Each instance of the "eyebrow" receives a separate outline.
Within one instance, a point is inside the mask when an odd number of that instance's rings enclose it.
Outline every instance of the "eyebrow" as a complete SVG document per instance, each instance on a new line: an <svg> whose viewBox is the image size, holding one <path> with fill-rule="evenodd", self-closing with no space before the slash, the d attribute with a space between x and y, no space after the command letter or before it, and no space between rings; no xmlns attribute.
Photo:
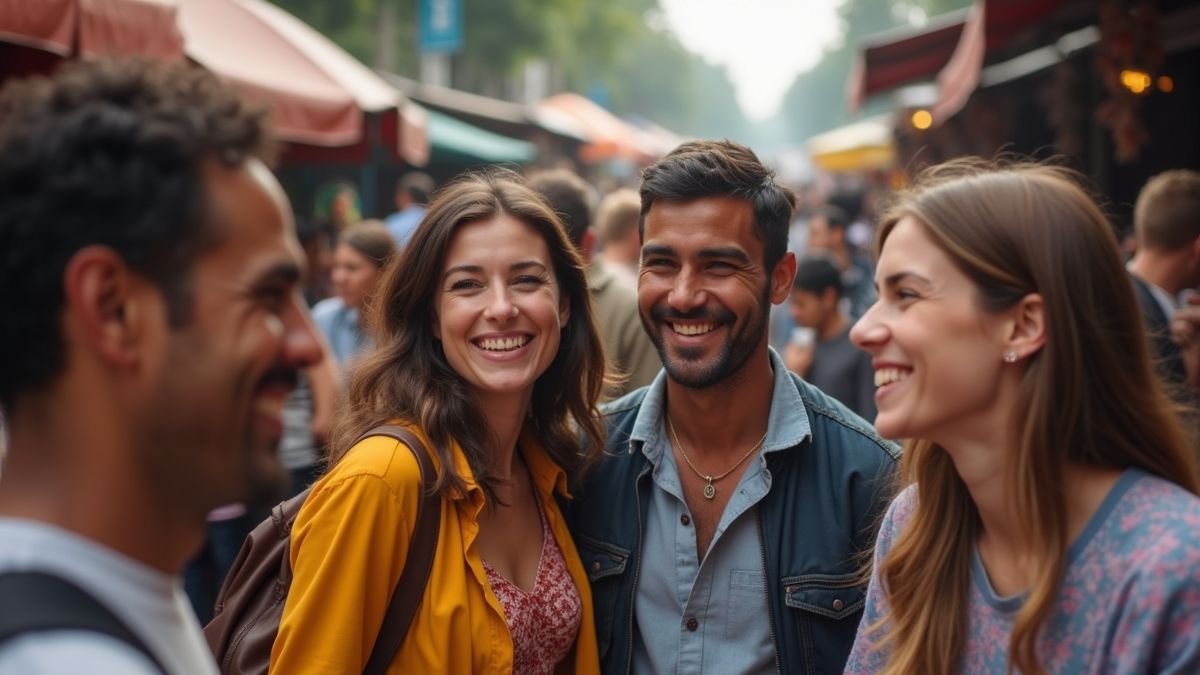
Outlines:
<svg viewBox="0 0 1200 675"><path fill-rule="evenodd" d="M741 248L731 246L727 247L714 247L701 249L697 254L700 259L733 259L745 264L751 262L749 255ZM659 244L648 244L642 248L642 257L654 255L676 256L677 252L672 247Z"/></svg>
<svg viewBox="0 0 1200 675"><path fill-rule="evenodd" d="M456 273L479 274L483 273L483 267L479 265L466 264L464 265L458 265L447 269L441 278L445 279ZM548 269L546 265L536 260L517 261L510 266L509 271L522 271L534 268L538 268L544 270Z"/></svg>
<svg viewBox="0 0 1200 675"><path fill-rule="evenodd" d="M907 278L911 278L930 285L930 280L914 272L908 271L901 271L888 275L883 281L883 286L889 287L896 285ZM875 285L878 290L879 286L877 282Z"/></svg>
<svg viewBox="0 0 1200 675"><path fill-rule="evenodd" d="M297 263L289 261L283 261L275 264L265 270L258 280L258 283L286 282L294 284L299 282L304 276L303 271Z"/></svg>

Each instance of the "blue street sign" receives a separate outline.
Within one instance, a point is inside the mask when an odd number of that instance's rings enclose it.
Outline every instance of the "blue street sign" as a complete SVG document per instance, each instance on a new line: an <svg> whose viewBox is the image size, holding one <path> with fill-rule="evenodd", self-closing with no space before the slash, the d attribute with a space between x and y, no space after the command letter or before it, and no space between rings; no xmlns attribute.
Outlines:
<svg viewBox="0 0 1200 675"><path fill-rule="evenodd" d="M463 42L463 11L462 0L419 0L419 48L422 53L440 53L447 54L461 51Z"/></svg>

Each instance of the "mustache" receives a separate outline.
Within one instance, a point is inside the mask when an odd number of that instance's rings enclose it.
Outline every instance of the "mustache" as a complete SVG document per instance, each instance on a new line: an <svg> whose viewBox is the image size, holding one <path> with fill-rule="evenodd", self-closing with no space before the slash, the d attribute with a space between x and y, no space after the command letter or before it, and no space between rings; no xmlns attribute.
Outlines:
<svg viewBox="0 0 1200 675"><path fill-rule="evenodd" d="M653 319L660 322L698 320L720 323L732 323L736 317L730 310L722 308L711 310L705 307L699 307L687 312L680 312L666 306L656 306L650 309L650 314Z"/></svg>
<svg viewBox="0 0 1200 675"><path fill-rule="evenodd" d="M298 383L298 371L292 368L281 366L276 366L271 369L260 379L259 386L261 388L276 385L281 385L285 386L289 389L294 389Z"/></svg>

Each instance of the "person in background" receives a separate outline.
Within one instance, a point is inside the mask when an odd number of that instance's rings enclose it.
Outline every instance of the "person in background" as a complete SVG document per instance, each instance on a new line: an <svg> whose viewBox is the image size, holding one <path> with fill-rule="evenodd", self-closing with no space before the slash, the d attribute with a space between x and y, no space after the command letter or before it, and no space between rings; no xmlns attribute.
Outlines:
<svg viewBox="0 0 1200 675"><path fill-rule="evenodd" d="M875 294L872 281L872 264L851 246L847 238L847 229L851 222L848 214L838 206L827 204L814 210L808 221L808 253L824 253L832 257L842 278L843 294L843 312L853 319L857 319L874 301Z"/></svg>
<svg viewBox="0 0 1200 675"><path fill-rule="evenodd" d="M639 230L640 212L640 198L635 190L620 188L604 196L598 206L595 227L600 248L594 264L603 265L616 276L636 288L641 246Z"/></svg>
<svg viewBox="0 0 1200 675"><path fill-rule="evenodd" d="M529 185L546 199L561 219L572 242L580 252L587 266L586 272L594 309L611 370L623 375L623 379L606 389L606 397L615 398L652 381L662 365L652 343L642 329L638 314L636 288L628 285L607 266L593 259L595 235L591 227L594 193L591 187L576 174L565 169L555 169L536 173L529 178Z"/></svg>
<svg viewBox="0 0 1200 675"><path fill-rule="evenodd" d="M602 463L583 480L569 506L572 530L592 580L604 673L837 673L846 661L860 614L864 585L857 561L870 547L890 490L898 450L841 404L789 372L766 341L767 308L788 298L796 261L785 245L794 199L750 149L726 140L685 142L644 172L640 191L643 217L639 304L642 323L658 349L665 368L652 383L604 406L608 443Z"/></svg>
<svg viewBox="0 0 1200 675"><path fill-rule="evenodd" d="M379 221L365 221L342 230L335 248L331 276L335 296L317 303L312 310L313 319L324 336L337 363L344 369L359 355L372 345L366 329L364 314L386 267L396 254L398 248L387 229Z"/></svg>
<svg viewBox="0 0 1200 675"><path fill-rule="evenodd" d="M875 398L874 372L869 355L852 344L849 337L851 322L839 307L842 294L841 277L836 267L828 258L812 257L799 261L789 300L789 308L796 327L795 337L784 350L783 357L787 368L812 383L825 393L837 399L866 420L875 419Z"/></svg>
<svg viewBox="0 0 1200 675"><path fill-rule="evenodd" d="M389 673L519 674L598 673L598 653L587 577L556 501L566 497L567 472L578 473L597 460L604 441L595 410L605 379L602 346L594 325L583 264L554 213L514 172L494 170L461 177L439 192L399 264L389 267L372 307L378 319L378 345L353 371L334 435L330 471L314 486L293 527L290 556L294 577L272 653L271 674L360 673L382 622L387 601L404 568L421 486L417 460L395 439L375 436L353 443L365 431L387 421L407 426L424 441L440 470L435 489L441 504L441 526L427 586L405 640L388 668ZM581 432L592 441L582 448L576 436Z"/></svg>
<svg viewBox="0 0 1200 675"><path fill-rule="evenodd" d="M878 386L876 428L887 437L909 438L902 460L903 490L890 506L880 530L864 615L846 673L1200 673L1200 479L1197 462L1171 401L1152 367L1146 336L1112 228L1070 171L1059 167L960 160L929 169L899 198L882 220L877 241L879 299L851 330L852 341L873 356Z"/></svg>
<svg viewBox="0 0 1200 675"><path fill-rule="evenodd" d="M1139 194L1134 213L1134 230L1137 242L1136 252L1127 265L1135 290L1160 374L1171 385L1190 385L1193 389L1200 386L1200 340L1192 337L1185 352L1172 336L1171 323L1181 309L1180 300L1183 291L1200 286L1200 173L1187 170L1175 170L1162 173L1149 180ZM1188 307L1179 316L1186 326L1200 324L1199 309Z"/></svg>
<svg viewBox="0 0 1200 675"><path fill-rule="evenodd" d="M187 63L98 59L63 64L52 78L8 83L0 99L0 398L11 436L0 491L0 615L9 626L25 617L34 622L58 608L59 615L0 641L0 672L216 675L217 669L183 590L179 571L204 538L206 514L222 504L276 500L289 482L277 456L281 406L298 373L322 356L299 290L305 264L284 192L264 162L272 148L263 109L244 101L215 75ZM84 602L93 604L108 631L80 624ZM77 598L68 615L64 593Z"/></svg>
<svg viewBox="0 0 1200 675"><path fill-rule="evenodd" d="M435 188L435 181L428 175L421 172L410 172L403 175L397 183L394 195L394 199L397 211L386 218L384 222L399 248L403 249L412 237L426 212L426 206Z"/></svg>
<svg viewBox="0 0 1200 675"><path fill-rule="evenodd" d="M321 185L317 190L314 201L314 216L321 227L330 228L336 234L340 234L345 228L362 221L362 210L358 191L354 184L347 180L335 180Z"/></svg>

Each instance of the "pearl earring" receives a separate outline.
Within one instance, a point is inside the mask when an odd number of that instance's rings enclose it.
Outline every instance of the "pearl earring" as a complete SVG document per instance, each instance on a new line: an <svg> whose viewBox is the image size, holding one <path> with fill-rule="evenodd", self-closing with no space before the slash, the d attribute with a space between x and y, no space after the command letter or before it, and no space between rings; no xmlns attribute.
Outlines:
<svg viewBox="0 0 1200 675"><path fill-rule="evenodd" d="M1005 363L1014 363L1018 360L1018 356L1015 352L1010 350L1005 352L1002 357Z"/></svg>

